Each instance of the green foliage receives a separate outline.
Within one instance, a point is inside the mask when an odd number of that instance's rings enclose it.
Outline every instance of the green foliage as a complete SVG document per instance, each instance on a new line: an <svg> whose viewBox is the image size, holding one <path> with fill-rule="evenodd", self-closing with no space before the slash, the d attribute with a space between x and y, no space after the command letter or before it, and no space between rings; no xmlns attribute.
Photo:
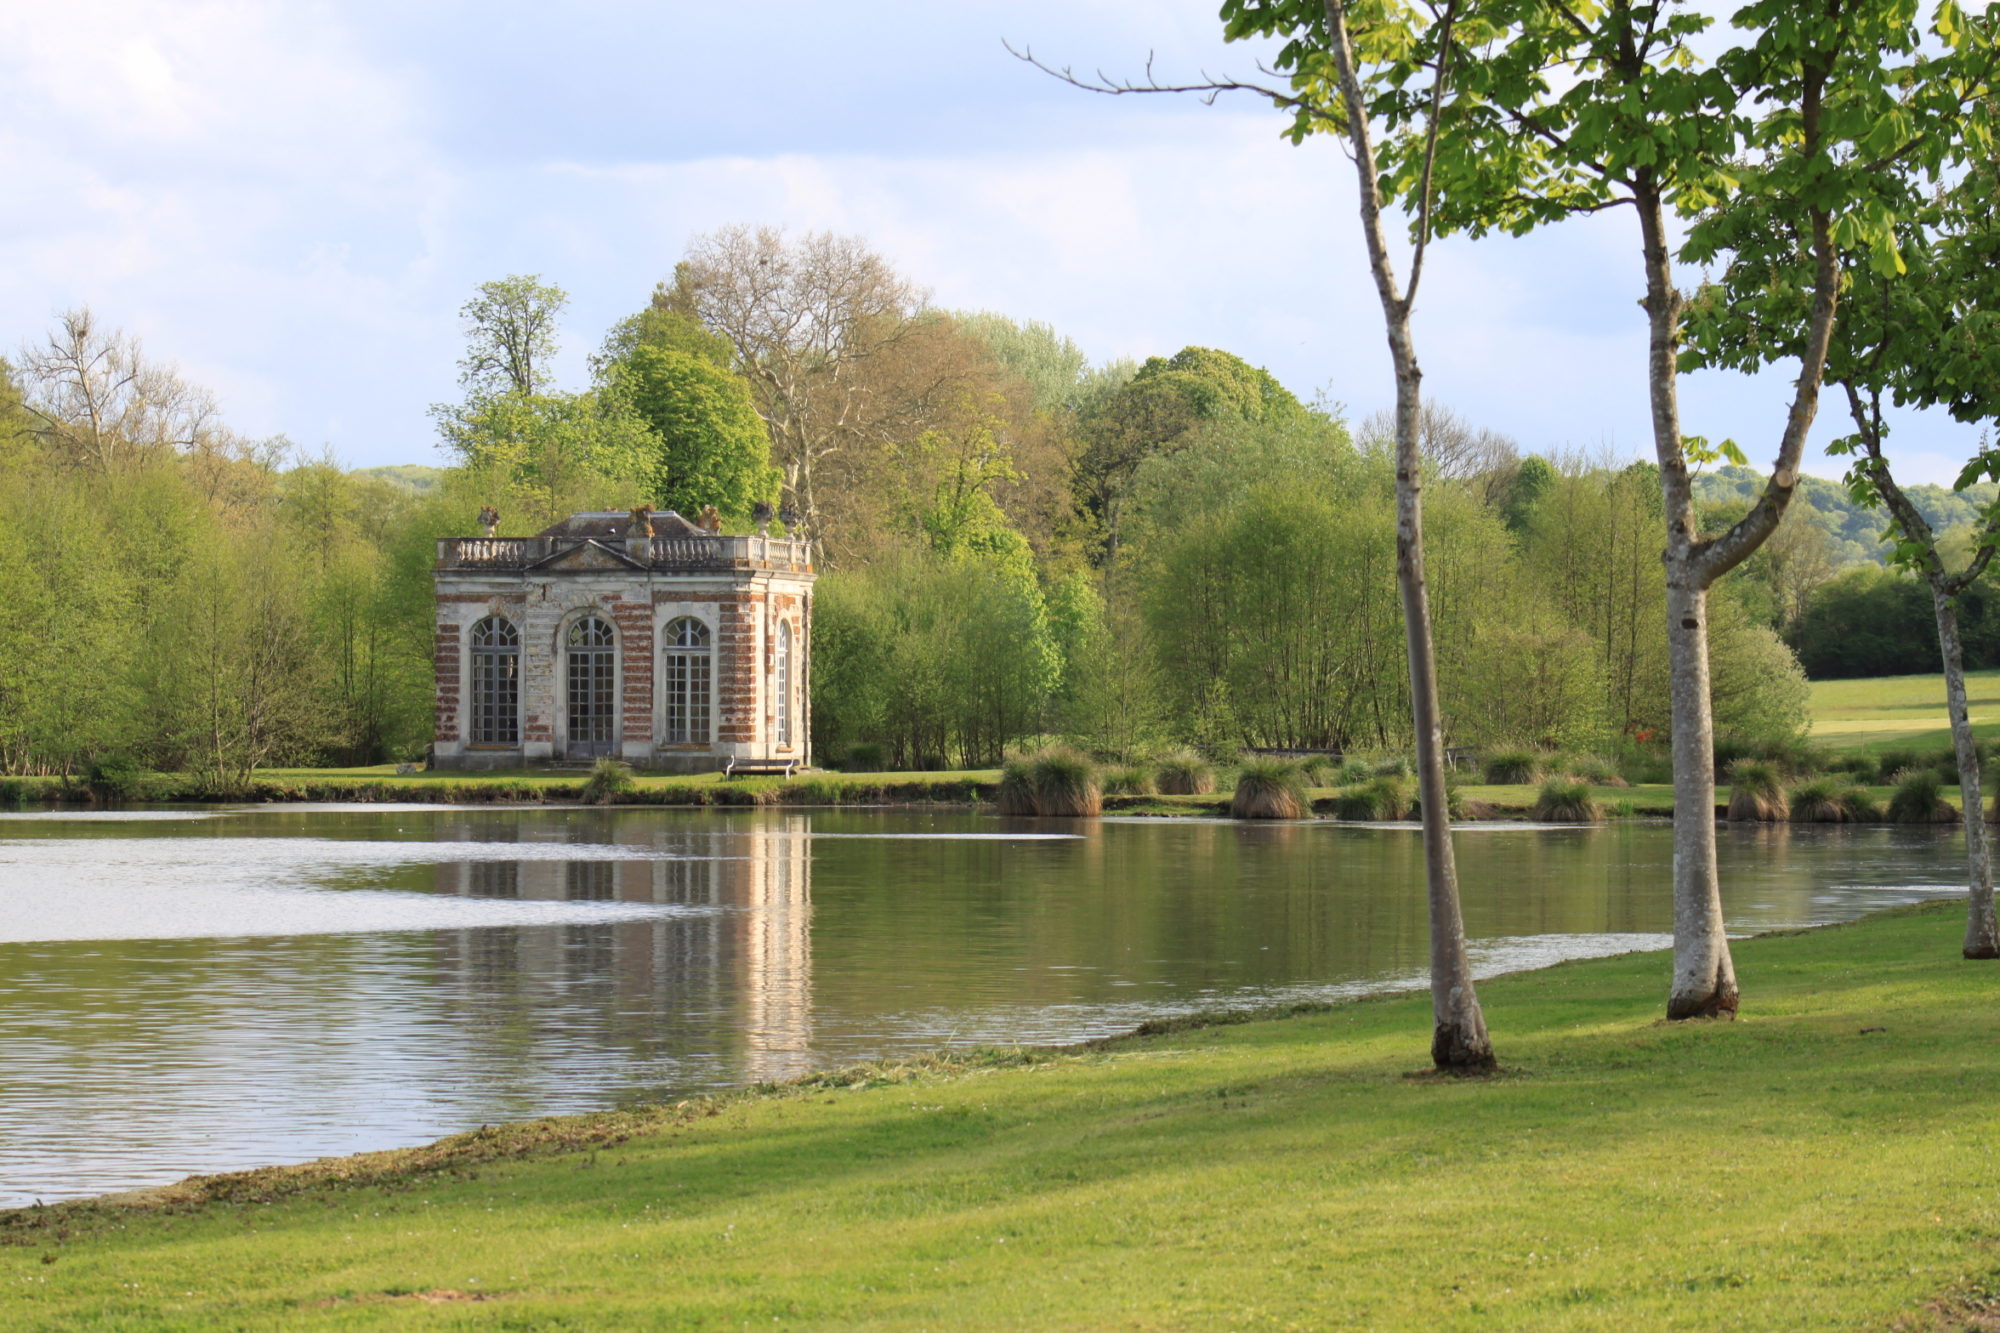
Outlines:
<svg viewBox="0 0 2000 1333"><path fill-rule="evenodd" d="M709 503L738 523L748 519L755 504L777 502L781 478L770 460L769 439L745 380L711 360L673 346L643 343L606 372L614 395L649 429L656 442L656 474L648 493L663 507L693 516Z"/></svg>
<svg viewBox="0 0 2000 1333"><path fill-rule="evenodd" d="M1543 502L1556 487L1559 479L1555 468L1545 457L1529 456L1523 460L1507 486L1501 509L1501 517L1509 530L1517 534L1524 533L1534 524Z"/></svg>
<svg viewBox="0 0 2000 1333"><path fill-rule="evenodd" d="M460 382L471 398L490 398L514 395L531 396L543 393L550 384L549 364L558 352L557 323L570 298L560 287L540 282L539 275L513 275L481 284L475 297L460 309L468 349L460 364Z"/></svg>
<svg viewBox="0 0 2000 1333"><path fill-rule="evenodd" d="M939 755L968 766L994 760L1014 741L1037 731L1047 703L1060 678L1061 663L1033 573L1010 561L967 554L954 559L918 550L887 559L862 570L835 570L822 578L816 592L812 669L814 745L822 753L835 754L863 738L887 745L897 767L918 767L925 756Z"/></svg>
<svg viewBox="0 0 2000 1333"><path fill-rule="evenodd" d="M110 751L92 758L87 769L86 782L92 793L101 799L112 800L125 800L139 795L143 788L144 768L135 757L125 751Z"/></svg>
<svg viewBox="0 0 2000 1333"><path fill-rule="evenodd" d="M1230 816L1239 819L1301 819L1310 812L1304 776L1297 762L1277 758L1251 757L1242 763L1230 805Z"/></svg>
<svg viewBox="0 0 2000 1333"><path fill-rule="evenodd" d="M1003 765L995 802L1002 815L1054 817L1086 817L1101 814L1103 790L1095 768L1087 756L1067 747L1050 746L1028 755L1010 755Z"/></svg>

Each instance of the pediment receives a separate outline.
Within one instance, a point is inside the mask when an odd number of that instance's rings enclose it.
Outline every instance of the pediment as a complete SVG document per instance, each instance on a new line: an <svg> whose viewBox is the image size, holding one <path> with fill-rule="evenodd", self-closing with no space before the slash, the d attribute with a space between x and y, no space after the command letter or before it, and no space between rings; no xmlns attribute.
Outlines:
<svg viewBox="0 0 2000 1333"><path fill-rule="evenodd" d="M639 564L621 553L593 540L586 540L578 545L558 552L535 564L531 569L545 573L623 571L643 568Z"/></svg>

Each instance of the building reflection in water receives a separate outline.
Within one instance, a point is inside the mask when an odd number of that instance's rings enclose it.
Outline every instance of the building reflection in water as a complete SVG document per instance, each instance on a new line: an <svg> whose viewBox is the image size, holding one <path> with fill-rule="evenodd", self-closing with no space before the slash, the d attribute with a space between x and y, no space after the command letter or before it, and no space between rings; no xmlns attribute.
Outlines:
<svg viewBox="0 0 2000 1333"><path fill-rule="evenodd" d="M459 828L438 828L440 838L493 844L495 859L445 862L436 866L437 891L463 896L539 901L643 903L694 909L653 920L542 927L508 927L441 932L439 973L457 981L487 1038L510 1050L512 1064L534 1063L545 1076L563 1062L565 1017L598 1029L590 1044L601 1052L607 1036L630 1056L689 1074L710 1068L726 1082L785 1081L812 1069L811 845L809 817L773 813L725 830L669 830L606 812L575 818L563 830L580 855L569 859L540 839L530 855L500 860L521 826L471 817Z"/></svg>

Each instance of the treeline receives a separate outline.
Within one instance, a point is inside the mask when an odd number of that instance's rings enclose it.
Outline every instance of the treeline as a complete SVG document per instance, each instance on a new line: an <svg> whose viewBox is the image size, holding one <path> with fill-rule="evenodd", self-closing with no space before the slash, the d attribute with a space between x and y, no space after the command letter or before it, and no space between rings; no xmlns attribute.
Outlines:
<svg viewBox="0 0 2000 1333"><path fill-rule="evenodd" d="M431 733L432 545L493 503L508 534L530 533L577 509L647 504L691 513L713 504L733 531L763 520L814 543L821 572L814 630L814 743L822 762L913 767L982 764L1046 734L1121 757L1175 744L1393 751L1408 742L1407 686L1394 577L1394 480L1385 422L1351 423L1228 352L1194 346L1138 363L1094 364L1058 330L989 313L946 312L858 239L735 228L700 237L642 309L607 332L580 387L552 382L565 292L527 275L485 283L463 309L467 344L456 398L432 410L450 468L345 472L286 443L236 437L207 396L81 311L12 359L0 403L0 679L0 768L70 774L111 763L188 770L227 784L263 767L418 760ZM1662 737L1669 713L1657 485L1651 466L1523 456L1513 442L1435 409L1425 424L1431 581L1450 743L1587 748ZM1803 725L1805 678L1775 631L1790 590L1782 551L1725 583L1712 615L1717 725L1738 738L1781 737Z"/></svg>

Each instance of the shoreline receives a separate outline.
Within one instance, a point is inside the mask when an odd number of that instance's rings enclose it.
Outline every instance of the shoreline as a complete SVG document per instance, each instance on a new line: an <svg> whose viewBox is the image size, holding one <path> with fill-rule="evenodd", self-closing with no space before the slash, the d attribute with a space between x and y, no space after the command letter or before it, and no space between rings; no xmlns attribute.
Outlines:
<svg viewBox="0 0 2000 1333"><path fill-rule="evenodd" d="M246 1187L269 1191L275 1180L297 1177L296 1190L327 1183L364 1184L384 1173L410 1171L415 1157L423 1170L447 1170L458 1164L546 1150L555 1145L583 1146L609 1141L648 1125L690 1123L746 1102L791 1098L832 1087L920 1077L953 1077L976 1071L1033 1066L1118 1049L1158 1037L1331 1014L1357 1006L1428 999L1427 981L1326 1000L1297 1000L1200 1010L1145 1020L1126 1031L1066 1042L940 1050L834 1066L780 1082L763 1082L665 1101L507 1121L439 1137L429 1142L220 1172L192 1174L177 1181L43 1203L0 1208L0 1242L21 1215L41 1216L65 1208L168 1208L241 1196ZM1878 909L1850 920L1731 936L1731 945L1851 928L1882 919L1939 913L1959 903L1953 895ZM1479 985L1616 959L1641 958L1670 952L1669 946L1574 957L1481 975Z"/></svg>
<svg viewBox="0 0 2000 1333"><path fill-rule="evenodd" d="M0 1279L13 1319L30 1326L258 1327L313 1318L395 1328L424 1313L450 1324L487 1316L518 1327L779 1322L849 1326L1294 1326L1513 1328L1855 1326L1931 1330L1994 1294L1989 1205L1967 1153L1993 1131L1999 1081L1982 1006L1994 973L1955 956L1962 901L1893 908L1838 926L1766 933L1734 942L1747 1008L1738 1022L1662 1022L1666 972L1655 951L1558 963L1481 983L1503 1068L1492 1078L1442 1079L1427 1071L1428 999L1405 991L1334 1003L1201 1012L1086 1043L865 1064L676 1103L490 1126L422 1146L243 1172L0 1214Z"/></svg>

